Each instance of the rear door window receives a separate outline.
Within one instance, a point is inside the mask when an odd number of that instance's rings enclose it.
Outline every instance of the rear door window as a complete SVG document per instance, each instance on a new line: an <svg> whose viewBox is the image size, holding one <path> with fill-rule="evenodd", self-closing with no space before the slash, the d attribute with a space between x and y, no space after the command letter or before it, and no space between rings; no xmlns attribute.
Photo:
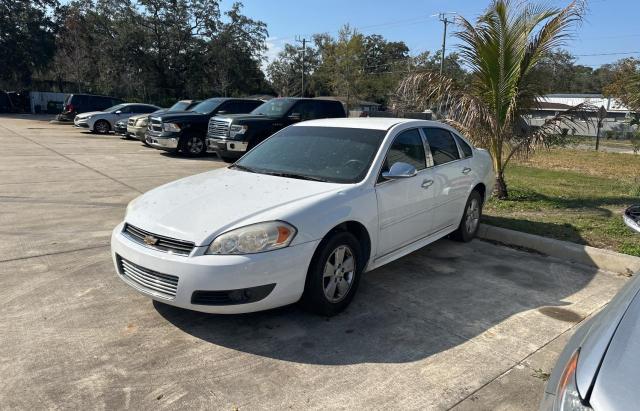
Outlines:
<svg viewBox="0 0 640 411"><path fill-rule="evenodd" d="M473 156L473 151L469 144L464 141L461 137L455 134L454 135L454 136L462 152L464 158L468 158Z"/></svg>
<svg viewBox="0 0 640 411"><path fill-rule="evenodd" d="M425 128L424 131L427 137L427 141L430 149L434 164L436 166L444 164L460 159L458 148L452 134L447 130L439 128Z"/></svg>

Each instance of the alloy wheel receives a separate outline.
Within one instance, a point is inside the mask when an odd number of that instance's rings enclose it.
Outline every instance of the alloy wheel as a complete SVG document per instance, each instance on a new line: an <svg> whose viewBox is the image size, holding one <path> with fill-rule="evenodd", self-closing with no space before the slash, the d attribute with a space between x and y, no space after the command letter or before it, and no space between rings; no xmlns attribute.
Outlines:
<svg viewBox="0 0 640 411"><path fill-rule="evenodd" d="M187 142L187 145L191 154L200 154L202 151L204 147L204 141L200 138L196 136L192 136Z"/></svg>
<svg viewBox="0 0 640 411"><path fill-rule="evenodd" d="M330 254L325 264L323 274L323 286L324 294L328 301L335 303L339 302L347 296L355 278L356 262L354 254L350 247L345 245L340 245Z"/></svg>
<svg viewBox="0 0 640 411"><path fill-rule="evenodd" d="M480 213L480 208L478 200L476 198L472 198L467 208L466 213L466 217L465 226L468 233L474 233L479 223Z"/></svg>
<svg viewBox="0 0 640 411"><path fill-rule="evenodd" d="M102 134L106 134L109 130L109 128L108 123L107 123L104 121L99 121L94 126L98 132L98 133Z"/></svg>

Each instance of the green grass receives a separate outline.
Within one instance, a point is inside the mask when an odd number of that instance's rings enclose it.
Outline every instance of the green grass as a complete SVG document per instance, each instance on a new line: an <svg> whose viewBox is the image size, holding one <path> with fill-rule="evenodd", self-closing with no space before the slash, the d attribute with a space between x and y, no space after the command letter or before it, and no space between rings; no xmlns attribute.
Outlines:
<svg viewBox="0 0 640 411"><path fill-rule="evenodd" d="M542 152L525 162L511 165L507 170L506 177L509 190L509 199L501 201L491 197L485 208L484 222L494 225L558 239L640 256L640 237L625 226L622 220L622 212L629 204L640 203L640 157L627 154L585 153L578 150L563 149Z"/></svg>

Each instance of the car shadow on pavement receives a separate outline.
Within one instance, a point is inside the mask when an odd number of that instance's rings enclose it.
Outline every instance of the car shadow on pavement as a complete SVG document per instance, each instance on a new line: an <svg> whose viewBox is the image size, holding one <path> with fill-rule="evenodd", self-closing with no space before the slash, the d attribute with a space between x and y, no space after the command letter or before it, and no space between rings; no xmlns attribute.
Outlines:
<svg viewBox="0 0 640 411"><path fill-rule="evenodd" d="M179 153L169 152L159 150L160 154L166 157L186 159L196 161L207 161L222 162L222 160L216 155L212 153L207 153L203 155L194 157L187 156Z"/></svg>
<svg viewBox="0 0 640 411"><path fill-rule="evenodd" d="M252 354L292 362L329 365L368 363L401 363L419 360L459 345L483 333L494 336L494 343L518 346L546 338L553 329L566 329L567 323L580 321L586 314L572 311L564 299L582 290L593 278L596 268L566 264L558 260L494 245L478 240L465 244L441 240L364 276L355 299L345 312L330 318L323 318L306 312L294 305L264 312L239 315L213 315L185 310L154 302L155 308L162 316L184 332L211 343ZM508 319L520 325L512 327L501 324ZM505 334L495 338L496 328ZM519 318L518 314L526 312L526 318Z"/></svg>

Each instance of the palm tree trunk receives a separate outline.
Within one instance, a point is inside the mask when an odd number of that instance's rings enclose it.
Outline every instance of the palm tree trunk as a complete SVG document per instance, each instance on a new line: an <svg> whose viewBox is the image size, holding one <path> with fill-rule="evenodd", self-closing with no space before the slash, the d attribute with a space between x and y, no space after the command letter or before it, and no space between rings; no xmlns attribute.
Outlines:
<svg viewBox="0 0 640 411"><path fill-rule="evenodd" d="M501 200L504 200L508 198L508 191L506 182L504 178L504 174L501 170L496 176L495 186L494 191L497 198Z"/></svg>

